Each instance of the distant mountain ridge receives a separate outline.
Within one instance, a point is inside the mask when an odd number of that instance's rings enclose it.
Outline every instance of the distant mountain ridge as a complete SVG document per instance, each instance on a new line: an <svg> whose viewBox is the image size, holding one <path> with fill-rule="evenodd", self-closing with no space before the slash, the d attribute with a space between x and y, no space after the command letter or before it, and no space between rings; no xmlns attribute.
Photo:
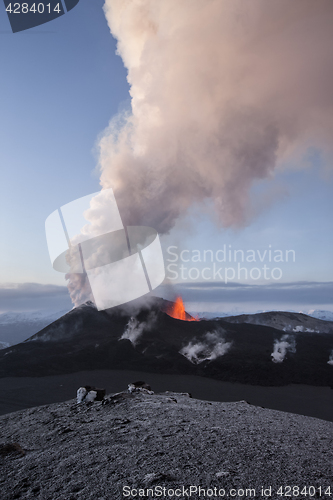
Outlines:
<svg viewBox="0 0 333 500"><path fill-rule="evenodd" d="M252 318L229 318L195 321L185 321L174 319L164 312L170 308L170 302L155 298L148 304L132 310L119 308L98 312L92 303L88 303L70 311L22 343L0 351L0 377L15 376L36 376L55 375L87 370L112 369L140 370L150 372L199 375L227 381L259 385L285 385L291 383L328 386L333 386L333 368L328 362L333 346L333 332L318 331L328 325L324 322L295 313L263 313L258 320L273 323L275 327L259 324L256 316L254 324L247 322ZM285 324L291 325L292 331L283 330ZM305 324L311 327L301 329Z"/></svg>

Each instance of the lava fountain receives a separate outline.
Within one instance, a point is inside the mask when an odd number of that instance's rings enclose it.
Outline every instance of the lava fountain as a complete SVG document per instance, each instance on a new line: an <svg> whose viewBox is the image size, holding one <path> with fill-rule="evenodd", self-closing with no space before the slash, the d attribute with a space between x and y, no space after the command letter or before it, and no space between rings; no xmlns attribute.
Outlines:
<svg viewBox="0 0 333 500"><path fill-rule="evenodd" d="M185 321L198 321L199 319L193 317L185 311L185 309L183 301L181 297L179 296L171 307L168 309L167 314L173 318Z"/></svg>

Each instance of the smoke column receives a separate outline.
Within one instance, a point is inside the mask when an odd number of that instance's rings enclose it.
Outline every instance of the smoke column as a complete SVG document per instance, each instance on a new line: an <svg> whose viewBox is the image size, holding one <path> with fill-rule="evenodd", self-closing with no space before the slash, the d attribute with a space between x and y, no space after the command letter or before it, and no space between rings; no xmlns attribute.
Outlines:
<svg viewBox="0 0 333 500"><path fill-rule="evenodd" d="M208 199L212 200L218 221L225 226L246 224L253 213L249 204L249 189L256 180L273 177L275 169L290 159L301 166L309 147L322 148L329 156L333 126L333 62L331 51L333 40L333 2L329 0L252 0L248 2L239 0L106 0L104 10L112 34L118 41L118 52L127 68L131 99L131 113L113 119L99 143L102 188L113 187L125 224L143 223L152 226L161 233L169 231L177 219L192 205Z"/></svg>

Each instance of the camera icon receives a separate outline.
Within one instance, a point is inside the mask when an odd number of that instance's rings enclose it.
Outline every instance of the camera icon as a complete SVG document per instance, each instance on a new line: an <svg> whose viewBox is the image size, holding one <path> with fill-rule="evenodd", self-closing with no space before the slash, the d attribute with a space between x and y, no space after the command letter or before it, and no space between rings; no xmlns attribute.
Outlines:
<svg viewBox="0 0 333 500"><path fill-rule="evenodd" d="M89 281L95 303L98 310L102 310L126 303L142 296L151 291L161 284L165 277L165 268L162 250L158 233L152 228L145 226L128 226L124 228L112 188L83 197L64 205L50 214L45 223L47 244L52 265L55 270L65 273L85 273ZM89 222L93 218L94 224Z"/></svg>

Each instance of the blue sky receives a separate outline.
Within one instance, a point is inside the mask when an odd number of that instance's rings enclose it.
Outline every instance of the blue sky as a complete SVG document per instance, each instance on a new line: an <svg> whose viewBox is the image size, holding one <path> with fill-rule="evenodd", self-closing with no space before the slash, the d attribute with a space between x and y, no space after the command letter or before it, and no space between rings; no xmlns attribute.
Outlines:
<svg viewBox="0 0 333 500"><path fill-rule="evenodd" d="M45 25L13 35L2 3L0 21L0 66L1 70L0 125L0 158L1 244L0 249L1 283L35 283L57 285L65 285L64 276L53 270L50 264L45 238L44 223L48 215L62 205L80 197L99 190L99 177L96 168L97 161L96 142L112 117L120 110L130 106L129 87L121 58L116 55L116 42L111 35L102 8L103 0L80 0L78 6L67 14ZM275 202L267 207L245 228L235 230L218 228L209 216L209 207L204 211L197 207L192 208L198 217L194 227L191 217L180 220L170 234L162 238L164 252L171 245L181 249L219 249L228 244L234 249L266 249L295 250L296 261L283 266L283 282L333 282L332 252L333 248L333 217L332 176L328 176L319 151L314 151L308 169L299 170L296 165L279 172L273 180L263 182L252 188L254 201L257 193L277 185L280 193ZM267 284L260 280L254 284Z"/></svg>

